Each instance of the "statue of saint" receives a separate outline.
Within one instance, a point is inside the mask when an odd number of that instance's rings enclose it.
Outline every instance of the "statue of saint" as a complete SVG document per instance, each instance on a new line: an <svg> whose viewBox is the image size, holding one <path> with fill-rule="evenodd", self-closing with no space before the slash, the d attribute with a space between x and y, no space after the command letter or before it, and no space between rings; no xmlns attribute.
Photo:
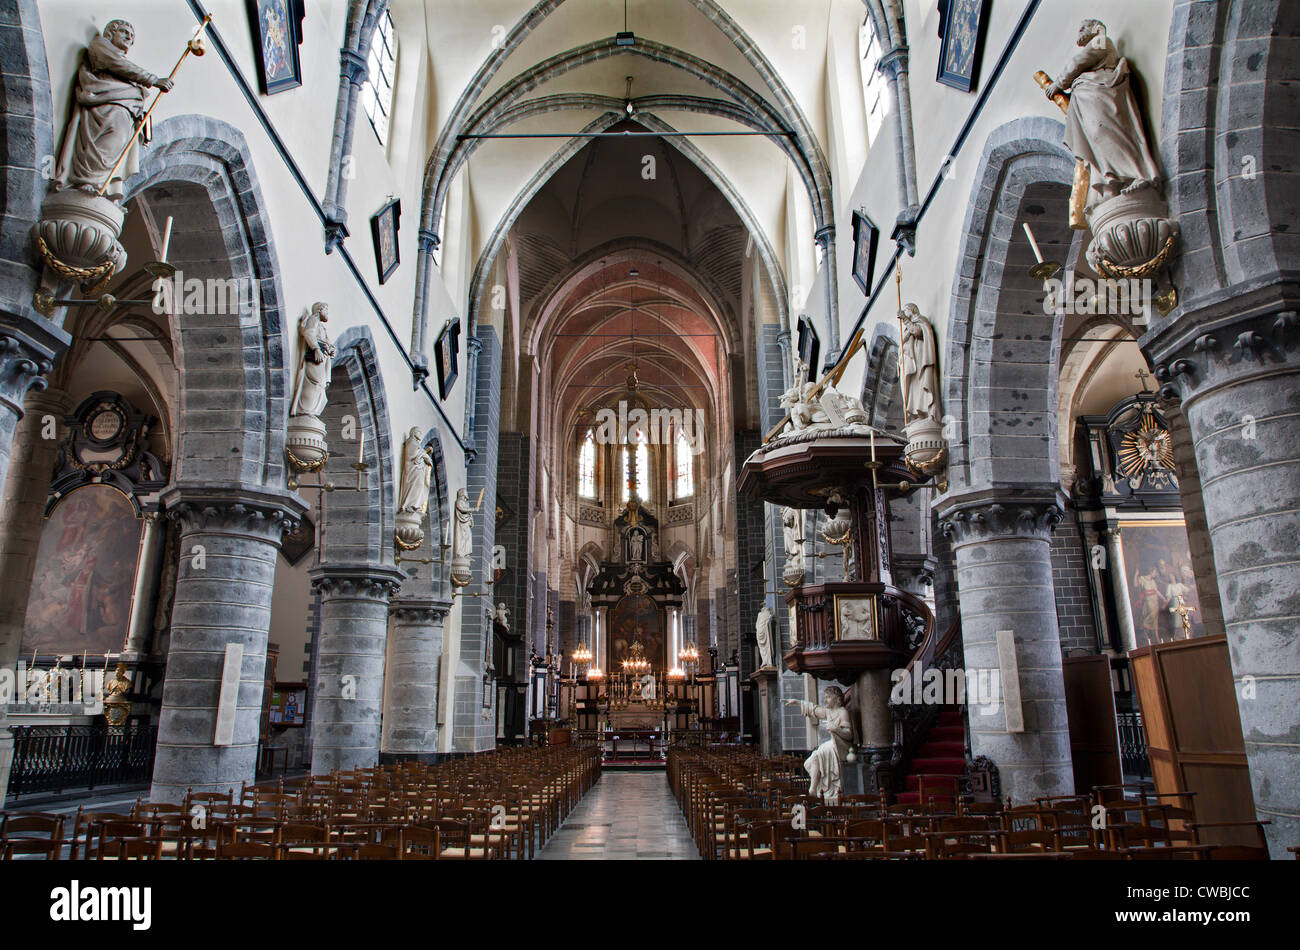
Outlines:
<svg viewBox="0 0 1300 950"><path fill-rule="evenodd" d="M455 524L453 537L452 560L469 562L472 550L473 508L469 502L466 489L462 488L458 490L454 507L454 516Z"/></svg>
<svg viewBox="0 0 1300 950"><path fill-rule="evenodd" d="M498 602L493 618L494 623L504 629L509 630L509 610L503 602Z"/></svg>
<svg viewBox="0 0 1300 950"><path fill-rule="evenodd" d="M818 706L804 700L792 699L783 700L786 705L798 705L803 716L812 720L824 720L830 737L810 754L803 764L810 778L809 794L821 798L824 803L830 805L838 804L841 790L841 762L852 761L852 726L848 710L844 704L843 692L836 686L828 686L823 692L823 705Z"/></svg>
<svg viewBox="0 0 1300 950"><path fill-rule="evenodd" d="M403 469L398 507L398 512L408 512L422 515L427 513L428 501L432 478L432 460L423 446L419 427L412 427L404 443Z"/></svg>
<svg viewBox="0 0 1300 950"><path fill-rule="evenodd" d="M301 360L290 410L290 416L318 416L325 409L333 359L337 351L329 340L326 325L328 318L328 305L318 301L300 321L299 334L301 349Z"/></svg>
<svg viewBox="0 0 1300 950"><path fill-rule="evenodd" d="M756 621L756 637L760 655L761 667L773 667L773 614L766 602L759 611Z"/></svg>
<svg viewBox="0 0 1300 950"><path fill-rule="evenodd" d="M937 368L937 349L933 327L914 303L908 303L899 313L902 335L904 417L905 423L920 418L928 418L939 423L939 384Z"/></svg>
<svg viewBox="0 0 1300 950"><path fill-rule="evenodd" d="M92 194L97 194L112 172L113 178L104 194L120 204L123 196L123 181L138 170L139 139L136 135L136 125L144 110L148 90L155 87L165 92L173 87L173 80L156 76L126 58L135 39L134 27L125 20L114 19L106 25L101 36L94 37L84 51L77 75L72 111L53 178L55 191L73 188ZM111 170L125 149L127 154L115 171Z"/></svg>
<svg viewBox="0 0 1300 950"><path fill-rule="evenodd" d="M781 513L787 573L802 572L804 557L803 545L804 543L801 511L787 506L782 508Z"/></svg>
<svg viewBox="0 0 1300 950"><path fill-rule="evenodd" d="M1119 54L1104 25L1097 19L1084 19L1077 37L1078 52L1057 80L1043 87L1049 100L1064 92L1069 92L1065 143L1077 159L1086 163L1089 169L1089 192L1085 207L1090 212L1101 200L1157 185L1161 176L1146 139L1141 113L1131 87L1129 62Z"/></svg>
<svg viewBox="0 0 1300 950"><path fill-rule="evenodd" d="M656 699L656 684L654 674L647 672L641 678L640 682L641 686L640 693L641 700L647 702L652 701Z"/></svg>
<svg viewBox="0 0 1300 950"><path fill-rule="evenodd" d="M644 538L640 531L634 531L629 533L628 545L629 549L629 560L634 561L640 561L644 560Z"/></svg>

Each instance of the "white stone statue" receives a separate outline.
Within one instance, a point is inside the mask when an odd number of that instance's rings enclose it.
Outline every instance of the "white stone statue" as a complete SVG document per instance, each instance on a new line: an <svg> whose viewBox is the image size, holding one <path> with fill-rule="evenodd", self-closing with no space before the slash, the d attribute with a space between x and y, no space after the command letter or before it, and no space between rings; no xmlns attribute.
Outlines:
<svg viewBox="0 0 1300 950"><path fill-rule="evenodd" d="M796 586L802 581L805 571L804 553L803 520L801 511L787 506L782 508L781 514L783 530L785 561L782 576L787 585Z"/></svg>
<svg viewBox="0 0 1300 950"><path fill-rule="evenodd" d="M758 613L756 620L756 635L762 668L770 668L774 666L773 659L773 614L766 602Z"/></svg>
<svg viewBox="0 0 1300 950"><path fill-rule="evenodd" d="M509 621L509 610L503 602L498 602L493 618L494 623L507 630L510 630Z"/></svg>
<svg viewBox="0 0 1300 950"><path fill-rule="evenodd" d="M123 196L123 181L138 170L139 138L135 136L135 126L143 112L150 87L168 91L174 86L172 80L152 74L126 58L136 37L133 26L125 20L113 19L106 25L101 36L94 37L84 51L77 75L73 107L52 181L56 190L74 188L90 194L97 194L112 172L113 178L105 192L106 196L119 203ZM111 171L125 148L127 154L115 171Z"/></svg>
<svg viewBox="0 0 1300 950"><path fill-rule="evenodd" d="M423 445L419 427L412 427L404 443L403 467L398 508L399 513L408 513L422 515L427 514L433 467L432 460Z"/></svg>
<svg viewBox="0 0 1300 950"><path fill-rule="evenodd" d="M871 601L866 598L844 598L839 600L840 640L860 639L875 639Z"/></svg>
<svg viewBox="0 0 1300 950"><path fill-rule="evenodd" d="M1075 157L1088 165L1090 174L1088 198L1084 207L1089 211L1105 199L1159 184L1161 176L1146 139L1141 113L1131 87L1129 61L1120 56L1104 25L1097 19L1084 19L1077 35L1078 52L1055 82L1049 83L1043 88L1049 100L1066 91L1070 96L1066 120L1066 143Z"/></svg>
<svg viewBox="0 0 1300 950"><path fill-rule="evenodd" d="M299 338L301 347L300 364L289 416L307 416L318 417L326 406L333 359L336 355L336 349L330 341L327 333L328 305L318 301L300 321Z"/></svg>
<svg viewBox="0 0 1300 950"><path fill-rule="evenodd" d="M934 329L914 303L908 303L898 313L902 329L901 351L903 362L903 374L904 422L909 423L917 419L929 419L937 423L940 419L939 384L937 365L937 350Z"/></svg>
<svg viewBox="0 0 1300 950"><path fill-rule="evenodd" d="M860 427L865 431L868 425L868 416L860 401L837 390L830 382L819 388L817 384L798 382L780 396L780 406L790 414L785 433L852 427Z"/></svg>
<svg viewBox="0 0 1300 950"><path fill-rule="evenodd" d="M653 674L648 672L641 677L640 699L644 702L652 701L656 699L656 682Z"/></svg>
<svg viewBox="0 0 1300 950"><path fill-rule="evenodd" d="M453 562L462 562L467 565L471 558L472 550L473 515L474 509L469 501L466 489L462 488L458 490L454 507L454 519L455 523L453 535L452 556Z"/></svg>
<svg viewBox="0 0 1300 950"><path fill-rule="evenodd" d="M823 705L818 706L804 700L786 699L784 704L799 706L802 715L811 720L824 720L829 736L803 763L810 778L810 795L820 797L825 804L832 805L838 804L842 787L841 762L854 760L852 749L852 727L849 713L845 705L842 691L836 686L828 686L823 692Z"/></svg>

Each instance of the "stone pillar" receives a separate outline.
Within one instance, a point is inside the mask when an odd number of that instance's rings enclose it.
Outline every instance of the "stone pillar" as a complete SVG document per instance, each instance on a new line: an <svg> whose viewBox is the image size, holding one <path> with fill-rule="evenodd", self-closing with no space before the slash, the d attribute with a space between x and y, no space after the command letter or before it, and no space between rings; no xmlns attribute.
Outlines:
<svg viewBox="0 0 1300 950"><path fill-rule="evenodd" d="M838 312L837 281L837 268L835 238L835 226L825 225L817 230L814 237L815 241L823 249L822 264L824 275L825 314L829 337L827 350L824 356L824 364L827 368L831 367L840 356L841 346ZM820 375L817 367L809 367L810 377Z"/></svg>
<svg viewBox="0 0 1300 950"><path fill-rule="evenodd" d="M1111 577L1121 635L1121 651L1133 650L1137 645L1131 599L1127 586L1128 573L1123 557L1121 529L1113 520L1106 523L1106 536Z"/></svg>
<svg viewBox="0 0 1300 950"><path fill-rule="evenodd" d="M1257 816L1272 822L1266 829L1273 858L1287 858L1285 847L1300 842L1300 612L1300 563L1295 556L1300 529L1300 324L1295 313L1255 293L1186 315L1163 329L1148 345L1165 398L1179 398L1191 431L1214 560Z"/></svg>
<svg viewBox="0 0 1300 950"><path fill-rule="evenodd" d="M27 397L22 418L12 417L16 424L9 441L0 431L0 466L8 460L10 477L3 480L0 508L0 602L0 668L12 669L18 657L43 523L43 511L57 454L58 439L42 439L43 418L49 413L61 421L70 404L62 393L40 391L39 385ZM0 803L7 788L13 748L4 705L0 703ZM0 419L7 415L7 404L0 397ZM0 361L0 372L5 372L4 364Z"/></svg>
<svg viewBox="0 0 1300 950"><path fill-rule="evenodd" d="M191 786L195 792L222 791L254 780L265 677L265 663L277 553L283 532L292 528L305 509L295 496L263 490L179 486L168 490L162 499L169 516L180 525L180 558L173 603L170 641L151 792L152 802L179 803ZM225 746L213 745L227 643L244 646L232 744Z"/></svg>
<svg viewBox="0 0 1300 950"><path fill-rule="evenodd" d="M313 589L320 594L320 637L313 705L312 774L375 766L380 746L384 667L390 597L399 590L404 574L395 567L386 565L327 565L310 571Z"/></svg>
<svg viewBox="0 0 1300 950"><path fill-rule="evenodd" d="M161 512L146 512L144 516L145 525L139 547L139 556L132 599L125 654L139 656L150 651L154 615L153 604L159 581L159 567L165 545L165 532Z"/></svg>
<svg viewBox="0 0 1300 950"><path fill-rule="evenodd" d="M54 338L45 339L43 335L38 338L0 324L0 488L5 486L17 424L24 415L24 402L29 390L43 391L48 386L42 375L51 371L55 354L59 348Z"/></svg>
<svg viewBox="0 0 1300 950"><path fill-rule="evenodd" d="M1000 669L997 633L1011 630L1015 649L1024 731L1008 732L1005 703L1000 703L1003 715L969 716L972 757L988 756L1000 770L1003 790L1018 804L1043 796L1073 794L1074 786L1050 552L1050 532L1064 514L1060 492L1050 487L1037 491L979 492L943 499L940 521L955 551L966 672ZM1009 685L1003 678L999 700L1004 700Z"/></svg>
<svg viewBox="0 0 1300 950"><path fill-rule="evenodd" d="M444 623L452 605L446 601L401 598L389 607L390 641L384 721L385 742L383 752L398 758L416 758L424 760L438 751L437 723L439 667L442 651Z"/></svg>

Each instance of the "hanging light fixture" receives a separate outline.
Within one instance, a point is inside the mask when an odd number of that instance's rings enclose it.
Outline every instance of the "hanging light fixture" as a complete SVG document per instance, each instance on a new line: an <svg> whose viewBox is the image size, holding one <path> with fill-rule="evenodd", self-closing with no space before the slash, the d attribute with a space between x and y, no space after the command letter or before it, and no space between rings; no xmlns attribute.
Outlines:
<svg viewBox="0 0 1300 950"><path fill-rule="evenodd" d="M572 656L573 662L584 666L592 661L592 653L583 641L574 652Z"/></svg>
<svg viewBox="0 0 1300 950"><path fill-rule="evenodd" d="M630 675L642 675L650 670L651 664L644 654L644 649L639 639L633 641L629 649L629 656L622 661L623 671Z"/></svg>

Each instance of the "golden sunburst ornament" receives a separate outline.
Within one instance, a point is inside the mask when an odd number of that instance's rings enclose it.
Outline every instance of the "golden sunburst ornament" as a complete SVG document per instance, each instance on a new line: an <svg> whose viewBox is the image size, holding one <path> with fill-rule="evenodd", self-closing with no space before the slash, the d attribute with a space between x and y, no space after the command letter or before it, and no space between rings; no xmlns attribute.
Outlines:
<svg viewBox="0 0 1300 950"><path fill-rule="evenodd" d="M1147 409L1142 412L1139 428L1123 435L1118 452L1118 468L1121 475L1130 479L1140 479L1142 475L1157 470L1172 472L1175 467L1170 432L1158 424L1151 411Z"/></svg>

